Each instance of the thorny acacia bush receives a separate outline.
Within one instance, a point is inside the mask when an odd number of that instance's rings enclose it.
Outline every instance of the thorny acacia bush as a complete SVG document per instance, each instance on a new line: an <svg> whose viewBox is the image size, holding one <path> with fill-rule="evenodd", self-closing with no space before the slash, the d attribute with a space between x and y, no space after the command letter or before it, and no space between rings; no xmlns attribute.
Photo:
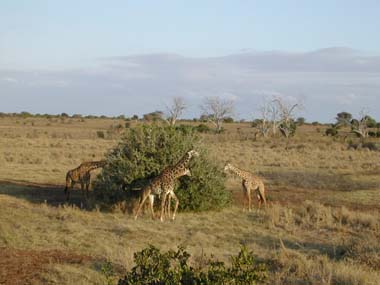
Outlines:
<svg viewBox="0 0 380 285"><path fill-rule="evenodd" d="M230 203L231 195L224 187L225 176L221 169L212 161L208 159L207 152L199 145L199 138L194 130L190 128L175 128L167 126L153 125L143 125L128 129L122 140L106 157L108 164L102 171L95 182L94 188L97 199L108 204L116 203L139 193L136 189L141 189L154 177L160 173L165 167L177 163L188 150L195 149L200 153L200 157L194 157L190 163L191 177L186 176L179 179L178 186L176 193L180 201L180 209L202 211L200 210L220 209Z"/></svg>
<svg viewBox="0 0 380 285"><path fill-rule="evenodd" d="M257 281L261 282L267 279L267 270L264 264L256 262L252 252L248 252L246 248L242 247L238 255L231 257L231 267L226 267L224 263L213 259L206 260L199 269L189 265L190 254L183 248L179 247L177 251L170 250L162 254L159 249L153 246L149 246L141 251L134 254L134 261L136 265L121 279L119 280L118 285L140 284L238 284L256 284Z"/></svg>

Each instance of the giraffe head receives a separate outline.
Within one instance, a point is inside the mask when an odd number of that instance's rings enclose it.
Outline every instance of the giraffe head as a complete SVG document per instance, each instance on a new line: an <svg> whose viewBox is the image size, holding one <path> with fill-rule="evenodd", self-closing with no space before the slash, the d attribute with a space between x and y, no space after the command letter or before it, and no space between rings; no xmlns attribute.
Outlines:
<svg viewBox="0 0 380 285"><path fill-rule="evenodd" d="M199 153L198 152L194 150L191 150L186 153L190 156L188 157L194 157L192 156L197 157L199 156Z"/></svg>
<svg viewBox="0 0 380 285"><path fill-rule="evenodd" d="M227 172L232 169L232 167L231 163L227 163L224 168L224 172Z"/></svg>
<svg viewBox="0 0 380 285"><path fill-rule="evenodd" d="M177 178L184 176L191 176L191 173L189 169L187 168L183 168L175 170L175 172L173 174L174 177Z"/></svg>
<svg viewBox="0 0 380 285"><path fill-rule="evenodd" d="M192 176L190 170L187 168L186 168L183 174L185 176L190 176L191 177Z"/></svg>

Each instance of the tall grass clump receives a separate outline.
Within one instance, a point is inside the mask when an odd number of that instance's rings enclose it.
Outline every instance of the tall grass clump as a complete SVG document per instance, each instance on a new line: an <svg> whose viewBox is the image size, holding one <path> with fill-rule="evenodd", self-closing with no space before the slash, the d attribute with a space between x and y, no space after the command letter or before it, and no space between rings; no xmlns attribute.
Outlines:
<svg viewBox="0 0 380 285"><path fill-rule="evenodd" d="M153 125L141 125L134 128L127 129L125 135L119 144L106 155L108 164L102 171L95 182L94 188L97 199L106 203L113 204L133 196L153 178L159 174L165 167L175 164L189 150L194 149L201 153L199 157L193 158L189 166L192 176L179 179L176 193L180 201L179 207L183 210L192 210L197 211L215 209L219 209L227 205L230 201L230 193L226 191L224 184L225 178L223 172L213 161L209 160L206 150L200 146L198 134L191 128L175 128L167 126Z"/></svg>

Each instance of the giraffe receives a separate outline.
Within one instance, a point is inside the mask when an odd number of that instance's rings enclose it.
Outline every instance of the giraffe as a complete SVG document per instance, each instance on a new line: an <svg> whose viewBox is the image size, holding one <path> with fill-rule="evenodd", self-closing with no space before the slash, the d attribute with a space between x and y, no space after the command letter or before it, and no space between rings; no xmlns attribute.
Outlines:
<svg viewBox="0 0 380 285"><path fill-rule="evenodd" d="M166 200L163 200L165 204L164 205L167 214L170 218L170 199L171 195L175 195L172 189L174 189L174 181L179 178L183 176L191 176L191 173L189 169L185 168L186 169L180 169L172 174L173 180L173 184L169 186L167 185L163 185L164 182L161 181L161 175L154 178L149 185L145 187L141 190L140 201L139 207L135 215L135 219L137 219L138 214L142 206L147 198L149 198L149 201L152 217L153 220L155 218L154 211L154 201L156 195L161 196L163 191L165 188L171 191L168 195ZM168 166L163 172L166 170L170 170Z"/></svg>
<svg viewBox="0 0 380 285"><path fill-rule="evenodd" d="M175 200L175 206L172 218L174 220L179 203L178 199L174 192L175 181L180 177L187 175L187 176L191 176L190 170L187 167L192 157L199 156L199 153L194 150L190 150L173 166L166 167L161 173L152 180L150 184L143 188L141 196L140 203L135 215L135 219L137 219L139 212L145 201L149 197L152 215L154 219L154 212L153 207L154 199L154 195L162 195L160 220L163 221L163 218L167 196ZM170 207L170 198L168 201ZM170 208L169 210L169 216L170 214Z"/></svg>
<svg viewBox="0 0 380 285"><path fill-rule="evenodd" d="M66 201L68 201L70 197L70 188L74 188L73 187L76 183L80 183L81 185L82 194L84 194L84 187L86 187L86 198L88 198L88 194L90 182L90 178L91 178L90 172L95 169L103 167L106 163L105 159L100 161L94 161L84 162L81 164L76 168L68 171L66 175L66 185L64 191L66 195Z"/></svg>
<svg viewBox="0 0 380 285"><path fill-rule="evenodd" d="M257 196L259 203L259 209L261 206L261 204L263 201L266 208L266 204L265 191L263 180L260 177L256 176L249 172L238 168L229 163L227 163L224 168L225 172L229 171L235 174L241 178L242 180L242 184L244 191L245 189L245 194L248 201L248 210L251 211L252 202L251 199L251 191L257 191Z"/></svg>

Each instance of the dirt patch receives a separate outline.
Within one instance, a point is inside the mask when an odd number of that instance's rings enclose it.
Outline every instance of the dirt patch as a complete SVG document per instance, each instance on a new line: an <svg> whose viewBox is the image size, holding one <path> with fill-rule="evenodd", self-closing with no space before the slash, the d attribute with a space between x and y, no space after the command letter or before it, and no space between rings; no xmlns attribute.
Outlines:
<svg viewBox="0 0 380 285"><path fill-rule="evenodd" d="M75 254L58 250L37 251L33 250L24 250L0 247L0 284L4 285L32 284L40 278L40 274L46 270L47 265L59 263L78 264L82 264L93 260L93 258L89 256Z"/></svg>

